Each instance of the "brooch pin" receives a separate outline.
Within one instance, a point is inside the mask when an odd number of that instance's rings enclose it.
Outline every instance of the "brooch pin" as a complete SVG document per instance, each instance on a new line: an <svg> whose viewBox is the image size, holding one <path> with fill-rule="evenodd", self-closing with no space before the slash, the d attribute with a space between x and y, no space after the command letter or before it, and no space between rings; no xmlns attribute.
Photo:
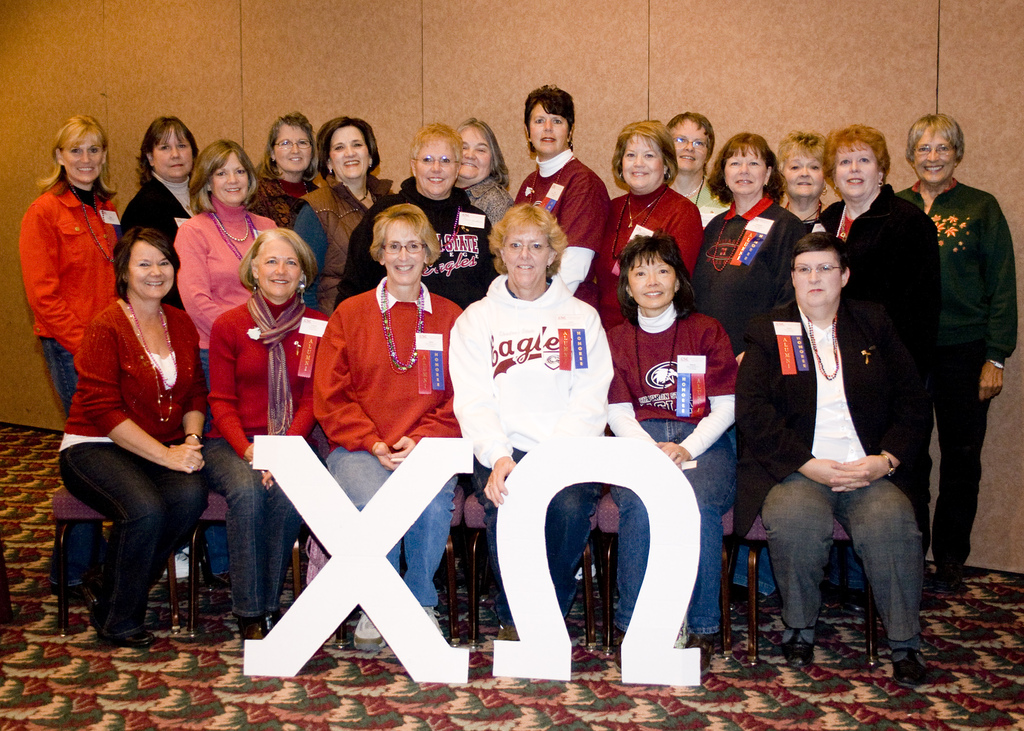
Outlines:
<svg viewBox="0 0 1024 731"><path fill-rule="evenodd" d="M253 327L247 331L247 334L252 340L257 341L261 338L261 330L257 327Z"/></svg>
<svg viewBox="0 0 1024 731"><path fill-rule="evenodd" d="M870 346L869 348L861 351L861 353L865 358L865 365L869 364L870 357L875 349L875 346Z"/></svg>

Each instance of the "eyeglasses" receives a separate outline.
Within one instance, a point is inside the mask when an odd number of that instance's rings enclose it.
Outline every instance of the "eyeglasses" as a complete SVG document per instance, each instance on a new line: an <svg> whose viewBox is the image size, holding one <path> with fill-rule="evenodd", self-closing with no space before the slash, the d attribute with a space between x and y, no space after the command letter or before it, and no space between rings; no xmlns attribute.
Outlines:
<svg viewBox="0 0 1024 731"><path fill-rule="evenodd" d="M448 156L442 156L438 158L429 155L422 158L412 158L417 162L421 163L425 166L430 167L436 162L440 164L443 167L449 167L457 163Z"/></svg>
<svg viewBox="0 0 1024 731"><path fill-rule="evenodd" d="M526 244L519 242L510 242L505 246L515 253L518 253L525 250L529 251L531 253L537 254L550 247L548 244L544 244L537 242Z"/></svg>
<svg viewBox="0 0 1024 731"><path fill-rule="evenodd" d="M404 249L409 253L415 255L426 249L425 245L419 242L411 242L403 244L398 242L387 242L383 247L386 252L390 254L397 254Z"/></svg>
<svg viewBox="0 0 1024 731"><path fill-rule="evenodd" d="M939 144L933 148L928 145L921 145L915 148L915 154L919 157L926 157L934 150L939 157L948 157L953 153L953 149L948 144Z"/></svg>
<svg viewBox="0 0 1024 731"><path fill-rule="evenodd" d="M297 141L287 140L283 140L275 143L275 146L283 149L288 152L293 146L300 150L306 150L311 148L311 142L305 138Z"/></svg>
<svg viewBox="0 0 1024 731"><path fill-rule="evenodd" d="M697 139L691 140L688 138L679 136L674 138L674 143L685 146L690 143L695 150L702 150L706 148L708 144L706 140Z"/></svg>
<svg viewBox="0 0 1024 731"><path fill-rule="evenodd" d="M827 275L834 271L840 271L841 267L839 265L831 264L822 264L812 268L812 267L805 265L799 265L794 267L793 270L797 275L807 277L814 271L819 275Z"/></svg>

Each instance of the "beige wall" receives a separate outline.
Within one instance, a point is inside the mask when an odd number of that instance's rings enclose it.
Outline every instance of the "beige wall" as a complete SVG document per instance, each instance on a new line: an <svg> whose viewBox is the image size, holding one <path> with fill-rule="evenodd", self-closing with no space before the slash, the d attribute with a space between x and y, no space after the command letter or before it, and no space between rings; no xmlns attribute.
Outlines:
<svg viewBox="0 0 1024 731"><path fill-rule="evenodd" d="M22 289L17 249L20 218L37 192L33 181L49 171L48 149L57 126L72 113L98 116L112 138L110 158L122 210L135 191L135 158L144 128L158 114L175 114L187 122L202 146L222 136L237 139L259 160L270 122L285 111L300 110L317 126L338 113L364 117L374 125L383 158L381 174L399 181L408 175L407 147L421 123L479 117L491 123L503 145L515 189L531 168L522 129L522 102L530 88L553 82L573 92L577 107L576 153L606 180L615 196L609 161L616 133L624 124L646 117L666 119L688 108L709 116L721 141L744 129L764 134L773 145L791 129L828 129L856 121L876 126L887 135L895 159L890 180L899 190L915 178L899 154L911 121L937 107L959 118L969 139L960 178L995 194L1006 210L1018 246L1024 246L1024 201L1010 185L1015 166L1000 164L1022 128L1023 6L1004 0L943 0L940 29L939 0L866 0L855 6L820 0L799 3L741 0L727 4L693 0L552 0L539 9L506 0L484 3L455 0L357 4L332 0L136 3L119 0L51 0L45 3L0 0L0 62L6 81L0 89L0 175L5 182L6 204L0 210L0 315L1 421L60 429L62 421L46 372ZM1018 436L1024 395L1019 357L1007 366L1005 389L992 408L973 564L1024 571L1024 547L1005 528L1024 518L1024 449Z"/></svg>

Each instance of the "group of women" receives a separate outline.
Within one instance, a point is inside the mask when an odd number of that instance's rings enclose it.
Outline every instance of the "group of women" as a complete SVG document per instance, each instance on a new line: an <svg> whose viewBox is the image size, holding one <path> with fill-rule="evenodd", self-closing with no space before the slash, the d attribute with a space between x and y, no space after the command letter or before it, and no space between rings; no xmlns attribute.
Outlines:
<svg viewBox="0 0 1024 731"><path fill-rule="evenodd" d="M551 436L599 436L607 423L616 435L649 440L687 471L701 510L701 559L687 628L706 668L721 621L718 608L721 519L736 496L735 383L750 320L794 300L794 246L810 230L835 234L850 252L847 294L883 305L923 376L928 373L940 319L939 249L935 225L924 212L953 188L950 149L962 158L963 139L941 117L928 117L907 153L921 180L921 202L885 184L890 155L879 131L858 124L829 134L793 133L783 141L779 158L756 133L735 134L716 154L712 124L698 113L626 125L616 142L611 169L628 191L610 202L604 183L571 150L576 115L571 95L548 85L532 91L524 107L524 130L537 166L511 198L505 161L490 126L478 119L420 129L410 149L410 177L392 194L392 182L373 175L381 160L373 130L364 120L338 116L314 132L304 116L292 113L275 121L259 171L238 144L220 139L199 152L189 129L173 116L153 121L139 154L141 188L120 223L134 228L119 241L106 163L107 138L95 120L76 116L63 127L54 146L55 170L23 223L21 247L25 283L54 383L70 412L60 464L69 491L116 520L102 582L89 586L98 633L119 644L143 645L153 641L143 624L148 583L201 511L203 484L227 496L233 606L245 638L261 638L276 622L286 556L300 521L271 476L250 469L255 434L310 434L318 420L329 444L328 467L360 509L423 436L469 436L476 455L475 483L484 504L496 578L495 519L517 459ZM548 509L547 550L556 593L566 613L576 592L574 575L601 487L583 483L561 492ZM431 615L437 598L432 583L449 523L454 480L443 488L390 557L397 570L404 546L407 584ZM626 630L644 573L648 541L645 509L630 491L612 488L621 511L618 627ZM1002 270L993 270L984 252L964 254L985 262L948 283L943 261L943 291L979 284L1006 308L1006 242L1000 242ZM384 641L364 614L355 637L365 650ZM180 256L179 291L188 317L161 304L173 289ZM516 636L508 604L498 595L502 639ZM1016 342L1013 334L977 351L1007 357ZM978 366L984 397L998 393L991 368ZM831 181L842 200L822 211L824 181ZM570 321L576 349L548 336ZM972 196L999 228L998 204ZM213 425L204 436L208 389Z"/></svg>

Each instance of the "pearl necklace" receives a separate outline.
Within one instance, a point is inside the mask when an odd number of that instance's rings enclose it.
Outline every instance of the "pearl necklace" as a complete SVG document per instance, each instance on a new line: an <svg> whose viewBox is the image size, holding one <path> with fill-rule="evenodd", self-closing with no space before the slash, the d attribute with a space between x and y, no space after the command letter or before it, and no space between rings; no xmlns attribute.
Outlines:
<svg viewBox="0 0 1024 731"><path fill-rule="evenodd" d="M417 362L418 353L414 344L412 355L408 363L404 363L399 360L391 323L390 310L388 306L387 285L386 280L381 288L380 302L383 318L383 327L392 368L400 374L409 371ZM421 283L420 292L417 302L417 324L416 333L423 333L424 317L425 289Z"/></svg>
<svg viewBox="0 0 1024 731"><path fill-rule="evenodd" d="M839 370L839 356L837 336L837 315L834 316L831 328L832 332L832 339L835 368L831 375L825 372L816 344L814 333L814 325L808 319L808 334L817 363L819 369L826 380L831 381L837 377Z"/></svg>
<svg viewBox="0 0 1024 731"><path fill-rule="evenodd" d="M160 358L150 350L130 300L125 299L131 321L157 375L158 386L157 393L157 412L161 422L169 421L173 407L173 402L169 405L166 417L162 415L163 392L168 391L173 387L160 365ZM161 307L159 311L160 320L175 371L177 373L176 355L171 343L165 316Z"/></svg>
<svg viewBox="0 0 1024 731"><path fill-rule="evenodd" d="M243 237L237 238L230 235L215 212L209 211L208 213L213 219L225 242L235 255L237 259L241 260L242 254L232 242L242 243L248 239L251 232L255 236L255 227L248 212L244 213L246 224L246 231Z"/></svg>

